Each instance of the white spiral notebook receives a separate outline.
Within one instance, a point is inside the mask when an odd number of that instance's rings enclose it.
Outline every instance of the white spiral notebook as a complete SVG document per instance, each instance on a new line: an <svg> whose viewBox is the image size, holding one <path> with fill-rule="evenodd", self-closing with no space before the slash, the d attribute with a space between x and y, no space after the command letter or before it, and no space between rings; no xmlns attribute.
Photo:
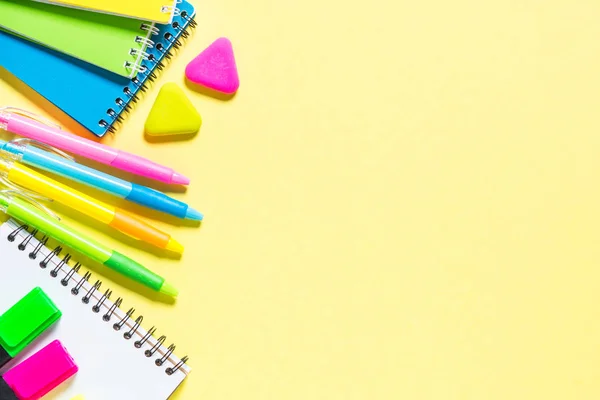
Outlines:
<svg viewBox="0 0 600 400"><path fill-rule="evenodd" d="M153 327L148 333L140 326L144 319L134 313L133 309L123 311L119 309L122 299L110 300L111 291L91 276L89 272L82 276L78 273L79 265L72 261L67 253L56 248L45 248L45 238L40 237L41 242L19 223L12 220L0 226L0 314L6 310L35 287L41 287L63 313L62 318L21 354L5 367L0 373L28 357L53 340L60 340L72 356L79 367L79 372L44 398L52 400L68 400L80 394L87 400L125 399L164 400L170 396L191 371L186 364L187 357L180 359L175 356L175 346L168 343L165 336L155 337Z"/></svg>

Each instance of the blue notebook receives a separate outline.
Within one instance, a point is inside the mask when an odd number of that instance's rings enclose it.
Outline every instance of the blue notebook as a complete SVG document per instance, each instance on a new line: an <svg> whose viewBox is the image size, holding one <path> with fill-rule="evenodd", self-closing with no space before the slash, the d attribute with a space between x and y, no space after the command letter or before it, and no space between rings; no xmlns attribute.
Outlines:
<svg viewBox="0 0 600 400"><path fill-rule="evenodd" d="M188 30L196 25L194 7L186 1L182 1L178 6L179 11L170 25L155 25L152 38L153 47L147 49L148 59L143 61L141 70L134 79L125 78L92 65L10 34L0 30L0 48L2 52L0 59L0 65L89 130L100 137L115 129L115 125L122 121L123 115L129 111L131 104L137 101L137 95L140 90L144 91L146 84L156 78L156 70L162 69L165 58L170 58L172 49L181 46L180 38L187 38L189 34Z"/></svg>

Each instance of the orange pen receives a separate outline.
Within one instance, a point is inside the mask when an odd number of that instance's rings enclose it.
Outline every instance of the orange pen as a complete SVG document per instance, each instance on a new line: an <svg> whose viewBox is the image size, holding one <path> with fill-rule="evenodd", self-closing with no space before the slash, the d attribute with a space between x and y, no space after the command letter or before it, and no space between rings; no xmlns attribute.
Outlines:
<svg viewBox="0 0 600 400"><path fill-rule="evenodd" d="M183 253L184 247L169 235L154 227L133 215L116 207L108 205L89 196L43 175L17 162L12 154L0 151L0 176L9 187L13 184L25 188L80 212L100 222L108 225L129 236L157 247L178 253Z"/></svg>

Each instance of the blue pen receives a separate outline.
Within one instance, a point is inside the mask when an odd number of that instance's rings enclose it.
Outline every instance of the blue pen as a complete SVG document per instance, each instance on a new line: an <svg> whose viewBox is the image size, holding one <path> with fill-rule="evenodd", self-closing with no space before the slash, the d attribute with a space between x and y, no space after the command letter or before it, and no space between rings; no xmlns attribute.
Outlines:
<svg viewBox="0 0 600 400"><path fill-rule="evenodd" d="M73 158L59 150L41 143L24 138L19 138L10 142L0 141L0 149L15 154L20 162L78 182L88 186L93 187L120 198L181 218L198 221L203 219L203 215L186 204L153 189L123 180L102 172L77 163ZM45 148L51 151L43 150Z"/></svg>

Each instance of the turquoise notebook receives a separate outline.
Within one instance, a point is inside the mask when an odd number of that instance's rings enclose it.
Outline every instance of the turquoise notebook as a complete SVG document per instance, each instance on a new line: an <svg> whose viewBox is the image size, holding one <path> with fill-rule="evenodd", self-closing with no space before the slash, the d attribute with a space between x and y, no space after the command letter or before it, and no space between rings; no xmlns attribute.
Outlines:
<svg viewBox="0 0 600 400"><path fill-rule="evenodd" d="M162 69L165 58L170 58L172 50L182 44L180 39L189 36L188 31L196 25L194 7L185 0L179 6L179 12L170 25L157 25L153 35L154 47L148 50L148 59L142 61L142 68L136 77L129 79L112 73L77 59L7 33L0 30L0 47L2 51L0 65L66 113L97 136L103 136L109 131L115 131L115 125L122 120L123 116L137 100L137 95L140 90L145 90L145 85L156 78L156 70Z"/></svg>

